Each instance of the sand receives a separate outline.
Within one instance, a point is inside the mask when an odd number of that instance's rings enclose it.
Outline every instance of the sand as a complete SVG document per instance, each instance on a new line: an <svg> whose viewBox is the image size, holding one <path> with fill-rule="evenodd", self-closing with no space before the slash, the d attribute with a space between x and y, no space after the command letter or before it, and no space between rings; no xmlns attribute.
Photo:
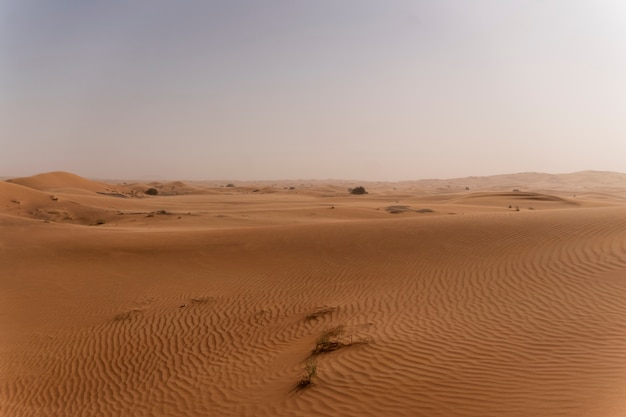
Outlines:
<svg viewBox="0 0 626 417"><path fill-rule="evenodd" d="M91 181L69 173L56 172L0 183L0 416L13 416L622 416L626 415L626 174L593 172L553 176L535 174L394 183L358 183L347 181L289 181L248 183L186 182L151 183ZM346 190L363 184L370 194L355 197ZM161 191L159 196L145 196L142 191L151 186Z"/></svg>

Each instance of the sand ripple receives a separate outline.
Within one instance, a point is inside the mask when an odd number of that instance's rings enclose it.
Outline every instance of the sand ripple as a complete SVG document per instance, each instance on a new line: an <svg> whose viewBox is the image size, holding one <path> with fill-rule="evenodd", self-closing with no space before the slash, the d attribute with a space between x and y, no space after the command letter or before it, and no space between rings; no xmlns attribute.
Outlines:
<svg viewBox="0 0 626 417"><path fill-rule="evenodd" d="M57 309L64 318L44 317L39 331L15 342L16 348L2 350L0 414L9 416L430 416L623 416L626 412L623 390L626 377L626 219L622 211L611 207L549 211L365 221L322 225L248 229L230 232L171 232L138 238L127 237L122 233L99 234L96 241L57 235L57 245L40 249L44 266L62 286L59 297L71 291L75 301ZM349 346L314 357L318 366L314 387L294 393L293 389L320 335L334 326L343 326L341 341ZM87 265L71 261L79 242L84 253L97 252Z"/></svg>

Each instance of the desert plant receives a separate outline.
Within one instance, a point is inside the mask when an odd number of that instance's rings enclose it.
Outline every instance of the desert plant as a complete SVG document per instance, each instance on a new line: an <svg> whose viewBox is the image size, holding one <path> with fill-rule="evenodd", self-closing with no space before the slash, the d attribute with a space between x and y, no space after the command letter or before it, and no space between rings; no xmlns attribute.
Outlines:
<svg viewBox="0 0 626 417"><path fill-rule="evenodd" d="M333 312L338 308L335 307L324 307L326 308L321 308L308 315L305 317L305 321L308 321L315 320L320 317L329 314Z"/></svg>
<svg viewBox="0 0 626 417"><path fill-rule="evenodd" d="M231 183L230 183L225 186L229 188L235 187L235 185Z"/></svg>
<svg viewBox="0 0 626 417"><path fill-rule="evenodd" d="M310 360L307 364L305 368L306 375L309 379L314 377L317 376L317 364L315 360Z"/></svg>
<svg viewBox="0 0 626 417"><path fill-rule="evenodd" d="M363 345L371 342L367 339L361 339L353 341L352 331L350 331L349 338L345 334L345 325L339 325L325 330L317 340L314 348L311 352L307 360L304 374L293 389L297 391L305 389L313 385L313 378L317 376L317 359L319 355L331 352L346 347L358 345ZM327 314L335 310L336 307L321 309L306 317L307 320L311 319L315 319L321 315ZM342 335L345 342L341 341Z"/></svg>
<svg viewBox="0 0 626 417"><path fill-rule="evenodd" d="M115 315L113 319L115 321L120 321L127 320L131 319L134 315L141 312L141 310L139 309L133 309L128 311Z"/></svg>
<svg viewBox="0 0 626 417"><path fill-rule="evenodd" d="M344 331L344 326L340 325L329 329L324 332L316 342L315 347L312 352L312 355L317 355L334 351L346 346L348 346L337 339Z"/></svg>
<svg viewBox="0 0 626 417"><path fill-rule="evenodd" d="M145 191L145 194L150 195L158 195L158 190L155 188L150 188Z"/></svg>
<svg viewBox="0 0 626 417"><path fill-rule="evenodd" d="M307 363L305 367L305 373L301 379L297 382L295 389L298 390L302 390L310 387L314 384L313 380L317 375L317 362L314 358L306 362Z"/></svg>
<svg viewBox="0 0 626 417"><path fill-rule="evenodd" d="M360 186L350 189L349 190L350 193L354 195L359 195L368 194L368 193L363 186Z"/></svg>

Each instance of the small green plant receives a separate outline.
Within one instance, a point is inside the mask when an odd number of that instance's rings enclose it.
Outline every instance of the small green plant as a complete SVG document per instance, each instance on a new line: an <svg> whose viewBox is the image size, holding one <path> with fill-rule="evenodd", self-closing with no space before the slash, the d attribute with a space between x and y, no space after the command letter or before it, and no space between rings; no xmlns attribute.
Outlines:
<svg viewBox="0 0 626 417"><path fill-rule="evenodd" d="M317 362L314 358L307 361L305 368L305 373L295 386L295 390L298 391L308 388L314 385L313 379L317 376Z"/></svg>
<svg viewBox="0 0 626 417"><path fill-rule="evenodd" d="M344 332L344 326L340 325L329 329L324 332L316 342L315 347L312 352L312 355L317 355L334 351L346 346L348 346L338 340L339 336Z"/></svg>

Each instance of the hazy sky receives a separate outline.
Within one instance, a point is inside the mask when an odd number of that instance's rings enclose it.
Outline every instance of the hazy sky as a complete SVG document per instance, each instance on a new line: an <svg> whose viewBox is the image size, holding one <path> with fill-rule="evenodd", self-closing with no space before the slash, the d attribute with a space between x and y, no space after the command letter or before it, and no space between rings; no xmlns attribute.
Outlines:
<svg viewBox="0 0 626 417"><path fill-rule="evenodd" d="M173 0L0 0L0 175L26 175L62 169L93 178L241 179L328 178L391 180L497 174L527 171L566 172L589 169L626 172L626 1L552 0L430 0L426 1L310 0L189 1Z"/></svg>

